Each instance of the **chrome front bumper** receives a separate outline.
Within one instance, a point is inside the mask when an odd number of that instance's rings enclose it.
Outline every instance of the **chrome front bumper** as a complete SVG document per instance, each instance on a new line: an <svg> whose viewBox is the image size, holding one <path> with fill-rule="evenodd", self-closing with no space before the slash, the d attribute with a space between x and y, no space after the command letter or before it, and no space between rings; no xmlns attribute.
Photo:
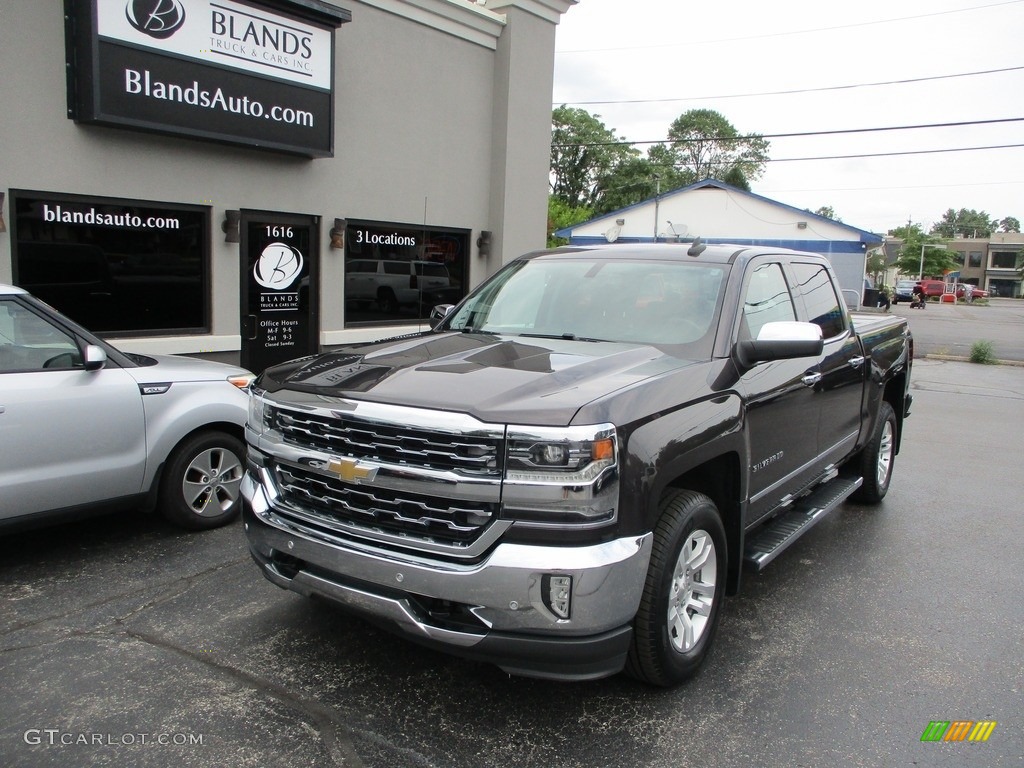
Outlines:
<svg viewBox="0 0 1024 768"><path fill-rule="evenodd" d="M590 679L614 674L623 667L631 638L631 623L641 597L651 551L652 535L633 536L591 546L561 547L500 543L480 563L466 564L401 554L354 540L329 537L276 515L261 486L248 473L241 486L246 502L244 518L251 554L272 583L304 595L324 597L397 631L415 641L461 655L491 662L511 673L560 679ZM571 577L571 607L568 618L558 616L545 596L552 578Z"/></svg>

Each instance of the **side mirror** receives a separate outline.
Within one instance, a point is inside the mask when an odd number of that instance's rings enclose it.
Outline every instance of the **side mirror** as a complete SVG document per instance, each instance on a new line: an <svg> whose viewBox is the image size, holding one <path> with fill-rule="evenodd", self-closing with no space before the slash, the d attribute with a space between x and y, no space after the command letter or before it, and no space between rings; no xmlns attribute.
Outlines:
<svg viewBox="0 0 1024 768"><path fill-rule="evenodd" d="M758 363L775 360L819 356L824 347L821 329L817 324L807 322L782 321L766 323L760 330L756 340L745 340L737 343L735 352L737 361L744 370L748 370Z"/></svg>
<svg viewBox="0 0 1024 768"><path fill-rule="evenodd" d="M451 313L455 305L451 304L441 304L434 307L429 317L429 322L431 329L436 328L447 315Z"/></svg>
<svg viewBox="0 0 1024 768"><path fill-rule="evenodd" d="M102 347L95 345L87 345L84 351L83 361L85 370L90 371L102 369L105 365L108 358L106 352Z"/></svg>

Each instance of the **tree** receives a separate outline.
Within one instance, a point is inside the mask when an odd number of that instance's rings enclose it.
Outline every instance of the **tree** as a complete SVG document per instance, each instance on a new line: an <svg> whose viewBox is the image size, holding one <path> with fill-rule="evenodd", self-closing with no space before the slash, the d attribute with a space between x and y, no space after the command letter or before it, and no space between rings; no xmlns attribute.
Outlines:
<svg viewBox="0 0 1024 768"><path fill-rule="evenodd" d="M932 234L949 239L960 238L988 238L998 225L986 212L966 209L955 210L951 208L946 211L941 220L933 225Z"/></svg>
<svg viewBox="0 0 1024 768"><path fill-rule="evenodd" d="M563 105L552 111L551 173L551 193L571 207L591 206L595 201L595 193L599 180L621 162L638 156L639 152L611 130L596 116L578 108L571 108Z"/></svg>
<svg viewBox="0 0 1024 768"><path fill-rule="evenodd" d="M923 234L919 224L890 230L890 234L899 233L894 236L903 237L903 243L895 265L899 273L913 277L942 277L946 272L957 268L956 252L946 249L941 239Z"/></svg>
<svg viewBox="0 0 1024 768"><path fill-rule="evenodd" d="M649 149L646 157L634 157L623 161L598 181L595 193L594 213L598 215L623 208L641 201L653 198L659 194L688 185L693 181L692 176L676 168L673 155L664 145L656 144Z"/></svg>
<svg viewBox="0 0 1024 768"><path fill-rule="evenodd" d="M1019 220L1013 217L1006 217L998 222L999 230L1000 232L1009 233L1020 233L1020 224Z"/></svg>
<svg viewBox="0 0 1024 768"><path fill-rule="evenodd" d="M866 271L872 278L872 282L877 288L881 288L881 282L886 270L886 257L884 251L874 253L867 258L866 265Z"/></svg>
<svg viewBox="0 0 1024 768"><path fill-rule="evenodd" d="M572 207L559 198L549 195L547 225L547 247L551 248L566 244L567 240L563 238L555 237L554 232L581 222L586 221L592 217L594 211L585 207Z"/></svg>
<svg viewBox="0 0 1024 768"><path fill-rule="evenodd" d="M716 111L707 109L688 110L673 121L668 132L669 146L675 157L677 167L690 173L696 182L708 178L723 180L729 174L738 171L745 183L761 177L768 159L769 142L759 135L741 136L736 129L726 118Z"/></svg>
<svg viewBox="0 0 1024 768"><path fill-rule="evenodd" d="M821 206L816 210L811 212L819 216L841 223L842 221L836 214L834 210L831 206Z"/></svg>

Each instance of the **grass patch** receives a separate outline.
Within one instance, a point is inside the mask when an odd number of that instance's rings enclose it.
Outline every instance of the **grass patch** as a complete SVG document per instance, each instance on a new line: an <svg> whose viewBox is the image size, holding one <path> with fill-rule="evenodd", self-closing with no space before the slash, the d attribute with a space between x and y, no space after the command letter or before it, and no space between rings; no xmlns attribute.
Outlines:
<svg viewBox="0 0 1024 768"><path fill-rule="evenodd" d="M969 358L970 362L980 364L996 364L996 359L992 342L986 341L977 341L972 345Z"/></svg>

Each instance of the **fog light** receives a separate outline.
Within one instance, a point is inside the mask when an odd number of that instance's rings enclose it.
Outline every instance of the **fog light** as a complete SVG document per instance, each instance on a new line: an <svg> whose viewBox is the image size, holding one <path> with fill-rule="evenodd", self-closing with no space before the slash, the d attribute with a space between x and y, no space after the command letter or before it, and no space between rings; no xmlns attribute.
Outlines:
<svg viewBox="0 0 1024 768"><path fill-rule="evenodd" d="M571 614L572 576L560 575L547 575L543 578L546 582L544 589L545 604L558 618L568 620Z"/></svg>

